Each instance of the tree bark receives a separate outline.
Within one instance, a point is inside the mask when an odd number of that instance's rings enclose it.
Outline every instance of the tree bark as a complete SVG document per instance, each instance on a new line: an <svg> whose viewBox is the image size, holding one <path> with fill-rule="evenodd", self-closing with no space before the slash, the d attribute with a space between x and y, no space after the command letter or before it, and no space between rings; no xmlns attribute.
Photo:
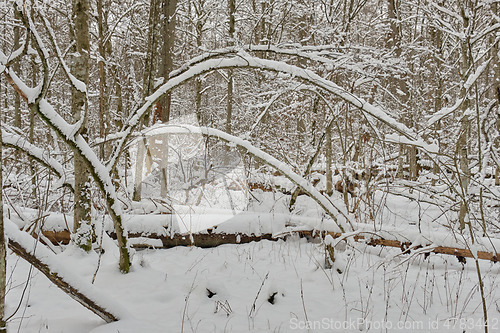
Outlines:
<svg viewBox="0 0 500 333"><path fill-rule="evenodd" d="M332 166L333 162L332 141L332 132L333 120L326 129L326 134L325 138L326 142L326 178L326 194L330 197L333 193L333 177Z"/></svg>
<svg viewBox="0 0 500 333"><path fill-rule="evenodd" d="M200 51L202 46L203 30L207 19L203 17L205 12L205 0L199 0L195 6L196 19L195 24L196 40L196 44L197 48L196 52ZM195 111L197 119L199 125L202 125L203 119L201 112L202 96L202 81L198 76L195 80Z"/></svg>
<svg viewBox="0 0 500 333"><path fill-rule="evenodd" d="M37 169L31 158L29 159L30 163L30 169L32 184L32 191L33 199L35 203L35 207L38 203L37 197L39 197L38 192L38 178ZM35 112L30 106L29 131L29 141L32 145L34 142L35 120ZM32 56L32 87L36 86L37 82L37 75L36 56ZM15 95L20 98L18 94Z"/></svg>
<svg viewBox="0 0 500 333"><path fill-rule="evenodd" d="M386 41L386 46L393 49L395 56L399 58L402 54L401 39L401 24L399 23L398 4L397 0L387 0L388 7L389 31ZM408 152L407 159L410 166L409 169L409 179L414 180L418 175L418 171L416 158L417 154L417 149L413 146L409 146L406 150L406 145L399 144L398 167L397 177L400 178L404 176L403 170L404 168L404 156L405 152ZM395 96L399 95L398 90L403 94L401 104L403 105L407 105L409 98L408 86L403 78L389 78L390 91ZM407 119L406 114L409 111L404 109L400 115L401 120ZM407 121L405 125L409 125Z"/></svg>
<svg viewBox="0 0 500 333"><path fill-rule="evenodd" d="M232 126L233 104L233 73L232 69L229 69L227 79L227 93L226 116L226 126L225 130L227 134L232 134ZM229 20L228 42L227 47L234 46L235 20L235 0L228 0Z"/></svg>
<svg viewBox="0 0 500 333"><path fill-rule="evenodd" d="M322 149L323 141L328 132L328 128L331 126L327 126L327 129L323 136L319 140L317 148L315 152L309 161L304 172L303 177L306 178L311 172L312 167ZM296 202L297 199L301 191L301 187L296 187L294 191L291 196L289 206L289 211L292 211ZM327 167L327 174L328 172L328 165ZM330 168L330 173L331 171L331 166ZM328 183L328 178L327 181Z"/></svg>
<svg viewBox="0 0 500 333"><path fill-rule="evenodd" d="M433 107L435 113L441 110L444 104L443 97L443 79L441 73L443 47L442 42L442 31L434 27L430 31L431 38L434 49L433 52L433 60L434 70L430 69L435 73L434 78L434 88L433 95L434 103ZM434 131L436 132L434 136L438 143L438 148L441 152L441 123L439 120L435 125ZM433 173L438 176L439 170L439 166L436 161L433 166ZM436 185L436 181L434 178L432 181L432 185ZM438 2L439 6L443 6L443 2Z"/></svg>
<svg viewBox="0 0 500 333"><path fill-rule="evenodd" d="M286 233L278 234L265 233L257 236L235 233L218 233L215 228L209 228L206 233L195 233L188 236L184 234L177 234L165 236L156 234L143 233L131 234L131 238L138 237L136 238L145 237L151 239L160 239L162 242L162 248L171 248L179 246L195 246L203 248L210 248L219 246L223 244L241 244L265 240L273 241L290 235L297 234L301 237L315 238L320 236L322 240L326 235L330 235L335 239L346 236L345 234L336 232L324 231L320 232L307 230L297 231L287 231ZM425 255L428 253L443 254L467 258L476 258L496 262L500 262L500 253L484 251L477 251L472 252L470 249L444 246L435 246L431 244L419 245L412 248L413 251L418 250L424 247L431 247L426 251L421 253ZM372 246L382 246L399 248L403 251L410 253L409 249L413 243L407 240L387 239L376 236L370 236L371 232L365 232L366 236L361 233L352 236L354 241ZM69 241L69 232L64 231L43 231L44 236L48 238L55 245L60 243L67 244ZM137 244L137 248L142 248L147 247L147 244ZM108 235L115 240L116 234L112 233ZM397 236L403 239L404 237Z"/></svg>

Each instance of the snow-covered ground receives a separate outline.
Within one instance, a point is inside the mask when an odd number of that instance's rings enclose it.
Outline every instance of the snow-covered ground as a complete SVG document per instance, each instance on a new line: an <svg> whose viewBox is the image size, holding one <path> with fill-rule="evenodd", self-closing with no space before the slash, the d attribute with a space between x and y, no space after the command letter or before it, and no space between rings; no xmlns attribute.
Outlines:
<svg viewBox="0 0 500 333"><path fill-rule="evenodd" d="M318 331L387 332L483 332L481 302L474 262L469 260L466 265L461 265L455 257L435 255L410 258L404 255L397 256L399 249L374 248L359 244L354 248L338 248L333 269L324 269L324 247L320 244L309 243L302 239L294 239L221 246L209 249L190 247L137 251L133 258L133 270L125 275L118 272L116 247L106 238L103 245L105 251L94 283L133 314L134 318L107 324L67 296L53 285L40 273L35 270L30 271L28 264L11 253L8 257L9 271L7 289L7 314L13 313L24 291L20 308L9 322L9 332L122 332L314 332ZM500 266L483 260L480 265L486 293L491 332L500 331L500 291L495 287L499 284ZM98 255L94 252L86 254L72 247L57 256L67 269L80 275L90 282L98 266Z"/></svg>
<svg viewBox="0 0 500 333"><path fill-rule="evenodd" d="M10 252L8 256L7 315L14 314L8 323L10 332L92 332L96 333L127 332L391 332L484 332L482 305L475 262L469 258L464 266L453 256L431 254L431 256L402 254L399 248L370 247L363 243L338 244L336 251L336 261L332 269L325 269L325 248L320 239L313 243L298 238L243 244L222 245L216 248L178 247L170 249L135 250L131 272L125 275L118 271L118 251L115 243L104 233L102 247L105 251L100 258L96 252L85 253L71 246L55 248L58 266L90 283L95 276L95 288L105 291L112 304L118 304L132 314L128 318L109 325L73 300L48 281L46 277ZM215 208L208 204L197 206L168 202L164 205L149 199L130 206L124 217L125 226L131 233L158 234L204 232L217 224L216 232L256 234L271 233L276 235L290 229L339 231L337 227L310 197L299 196L292 215L288 209L290 196L279 192L264 192L257 190L249 198L244 211L231 209L228 201ZM389 239L403 239L415 245L439 245L466 248L470 246L467 235L450 232L455 227L448 216L453 213L442 214L447 202L438 204L411 199L412 193L402 190L403 195L378 192L375 197L376 219L368 222L363 214L356 217L356 228ZM479 260L485 290L490 332L500 332L500 291L496 287L500 281L500 264ZM72 218L59 213L47 212L44 221L44 229L59 231L72 226ZM41 212L23 208L13 210L6 208L6 216L20 227L35 219ZM492 251L500 247L498 236L491 232L491 239L476 237L477 249ZM112 228L111 221L95 212L98 235L102 224L110 232ZM282 188L294 187L286 180L275 176L274 183L279 182ZM342 195L335 193L330 199L339 206L343 204ZM237 195L238 191L223 191L224 196Z"/></svg>

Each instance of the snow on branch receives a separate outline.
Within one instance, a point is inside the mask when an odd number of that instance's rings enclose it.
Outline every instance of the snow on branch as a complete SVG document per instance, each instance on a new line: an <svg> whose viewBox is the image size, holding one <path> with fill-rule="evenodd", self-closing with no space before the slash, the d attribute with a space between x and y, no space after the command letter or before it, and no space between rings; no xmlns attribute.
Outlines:
<svg viewBox="0 0 500 333"><path fill-rule="evenodd" d="M436 154L440 151L438 145L434 144L427 144L425 141L421 140L410 140L405 137L397 135L398 134L390 134L385 136L385 141L388 142L399 144L400 143L417 147L422 149L430 153Z"/></svg>
<svg viewBox="0 0 500 333"><path fill-rule="evenodd" d="M78 127L70 124L64 120L62 116L55 111L51 104L44 99L40 99L39 103L35 104L32 98L34 94L31 89L25 85L23 81L18 78L9 68L4 73L9 82L26 102L35 107L36 111L47 124L71 147L79 152L89 166L92 174L97 183L103 191L108 201L111 200L112 209L119 215L121 211L112 182L108 168L102 163L94 152L80 134L77 134Z"/></svg>
<svg viewBox="0 0 500 333"><path fill-rule="evenodd" d="M19 135L7 132L6 133L5 128L2 132L2 138L4 146L10 147L25 152L26 154L54 172L61 180L62 185L68 187L72 190L74 189L72 180L68 180L67 177L68 172L64 168L58 161L50 156L49 152L40 148L35 146Z"/></svg>
<svg viewBox="0 0 500 333"><path fill-rule="evenodd" d="M173 134L200 134L215 137L243 148L251 155L279 171L292 182L299 187L322 207L327 214L335 221L341 232L353 231L353 224L349 217L347 212L342 208L337 206L326 197L319 192L311 183L293 171L291 167L287 164L278 160L272 156L257 148L248 141L216 129L205 127L200 127L189 125L166 125L160 124L144 131L144 135Z"/></svg>
<svg viewBox="0 0 500 333"><path fill-rule="evenodd" d="M465 100L468 92L472 85L476 82L479 77L485 70L492 59L493 58L489 58L481 64L476 70L468 76L463 86L465 91L452 107L445 107L438 111L428 119L427 123L427 127L431 126L445 117L454 112L460 107Z"/></svg>
<svg viewBox="0 0 500 333"><path fill-rule="evenodd" d="M362 57L354 59L352 54L340 53L337 48L330 45L310 46L305 46L298 44L281 44L279 45L259 45L235 46L211 50L193 58L169 74L170 78L177 76L189 68L201 62L214 58L227 57L242 52L263 52L272 53L280 55L298 57L316 62L323 65L331 71L335 68L340 68L360 74L360 75L374 79L374 75L363 69L370 66L375 67L381 67L392 72L404 73L405 71L401 69L401 66L397 66L393 63L374 59Z"/></svg>
<svg viewBox="0 0 500 333"><path fill-rule="evenodd" d="M23 41L23 45L21 45L18 49L13 51L9 56L2 60L2 63L5 63L6 66L9 66L26 54L27 54L29 46L29 34L30 33L26 32L26 35Z"/></svg>
<svg viewBox="0 0 500 333"><path fill-rule="evenodd" d="M49 82L49 68L48 63L49 53L44 44L42 39L38 33L35 26L34 22L32 20L31 16L29 16L23 3L16 1L15 5L15 9L19 14L22 22L26 29L32 35L33 39L33 43L36 50L40 58L42 66L43 72L42 81L37 87L32 90L33 93L37 93L28 96L28 100L31 102L38 102L45 94L48 88Z"/></svg>

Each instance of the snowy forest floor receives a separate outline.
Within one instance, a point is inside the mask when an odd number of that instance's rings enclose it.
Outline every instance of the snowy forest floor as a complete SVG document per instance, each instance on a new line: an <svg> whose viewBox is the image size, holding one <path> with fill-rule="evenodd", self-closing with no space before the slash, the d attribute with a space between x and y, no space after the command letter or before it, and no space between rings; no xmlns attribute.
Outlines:
<svg viewBox="0 0 500 333"><path fill-rule="evenodd" d="M452 256L431 255L427 258L401 256L399 249L375 248L360 244L355 248L338 249L333 269L324 269L324 246L296 239L221 246L209 249L190 247L136 251L133 260L133 269L130 274L122 275L116 266L117 252L110 238L102 244L105 249L94 284L103 289L132 313L135 318L105 325L103 321L79 305L54 286L41 274L35 270L31 271L27 263L12 254L8 255L9 271L7 289L7 312L12 314L27 284L20 309L9 323L10 332L219 332L294 332L320 331L419 332L482 332L482 314L475 265L469 258L465 266ZM490 317L490 332L500 331L500 291L495 286L499 283L500 265L485 261L480 261ZM87 253L70 247L58 256L68 269L91 281L97 267L99 258L95 252Z"/></svg>
<svg viewBox="0 0 500 333"><path fill-rule="evenodd" d="M9 332L87 332L100 333L121 332L324 332L484 332L482 303L475 263L472 258L460 258L467 262L462 264L455 256L435 254L402 254L400 248L374 247L361 243L340 241L335 250L335 262L330 270L325 267L325 242L318 238L311 241L295 236L283 240L221 245L214 248L183 247L135 250L130 274L121 274L118 269L118 249L114 240L100 230L112 231L111 221L98 212L94 212L99 243L104 251L100 257L97 251L83 252L72 245L52 247L64 268L90 283L95 275L95 286L131 313L131 317L108 325L61 291L42 274L9 251L6 312L10 314L19 309L8 323ZM217 224L216 232L255 235L270 233L274 235L293 229L339 231L331 219L307 196L298 197L293 215L288 209L290 195L256 191L244 211L173 204L171 214L165 214L164 207L155 207L150 200L132 205L123 217L129 232L168 236L170 232L189 236L190 232L204 232ZM430 244L468 248L468 235L455 232L452 212L443 213L445 206L400 196L377 192L377 218L369 223L357 223L356 229L387 238L405 239L414 245ZM489 318L489 332L500 332L500 264L484 260L479 260ZM44 229L57 231L72 226L71 214L44 212ZM20 207L16 211L6 208L6 215L21 228L27 221L35 221L41 212ZM496 250L500 243L498 233L491 231L488 237L478 237L476 249ZM340 206L343 202L340 194L336 193L330 198Z"/></svg>

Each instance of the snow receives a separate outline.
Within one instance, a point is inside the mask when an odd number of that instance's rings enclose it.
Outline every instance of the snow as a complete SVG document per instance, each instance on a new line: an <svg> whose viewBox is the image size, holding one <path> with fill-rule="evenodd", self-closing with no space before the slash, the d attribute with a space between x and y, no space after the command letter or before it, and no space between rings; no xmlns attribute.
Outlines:
<svg viewBox="0 0 500 333"><path fill-rule="evenodd" d="M27 34L23 40L23 43L18 49L13 51L9 56L7 59L4 59L0 60L2 63L6 64L7 62L11 62L23 54L24 50L27 46L26 44L28 41ZM0 57L0 58L4 58L2 57Z"/></svg>
<svg viewBox="0 0 500 333"><path fill-rule="evenodd" d="M36 43L42 54L45 59L49 59L49 53L47 49L44 44L42 39L38 33L38 30L37 30L33 21L31 15L25 15L28 21L29 28L32 35L34 36ZM24 11L20 8L24 8L24 4L20 5L18 4L19 10L25 13L27 12L25 11Z"/></svg>
<svg viewBox="0 0 500 333"><path fill-rule="evenodd" d="M116 302L127 306L136 319L130 318L107 324L81 307L50 284L44 276L35 272L30 280L29 295L22 303L25 318L21 323L19 315L9 322L9 331L21 327L21 332L84 332L103 333L114 332L309 332L304 326L306 318L311 323L325 323L325 331L358 332L387 332L374 326L389 322L396 328L388 332L415 332L446 331L446 325L461 318L480 323L481 317L479 293L474 265L468 264L463 267L454 257L431 256L425 260L420 256L410 260L395 256L401 250L373 248L360 244L356 249L337 247L334 269L324 269L324 245L308 243L304 240L293 239L286 241L225 245L210 249L179 247L166 250L144 250L136 253L132 273L125 275L118 273L109 252L103 255L94 288L103 288ZM29 267L24 261L15 262L15 257L9 255L9 271L16 265L7 296L7 313L11 313L17 304ZM482 261L481 266L491 318L495 319L495 305L500 301L500 293L496 287L500 267ZM58 256L61 264L74 269L83 279L89 280L96 269L97 255L90 254L78 256ZM482 332L481 326L474 326L469 332ZM424 329L408 330L410 324ZM346 329L338 329L338 325L349 324ZM438 325L436 330L429 329L429 325ZM492 333L499 326L493 322ZM273 305L269 300L274 294ZM255 311L250 312L255 303ZM209 298L209 291L214 294Z"/></svg>
<svg viewBox="0 0 500 333"><path fill-rule="evenodd" d="M462 104L464 100L464 98L459 98L452 107L445 107L440 110L431 116L427 122L427 127L431 127L434 124L448 115L456 111Z"/></svg>
<svg viewBox="0 0 500 333"><path fill-rule="evenodd" d="M427 127L431 127L435 123L442 119L448 115L456 111L461 106L465 99L462 97L458 98L454 105L450 107L445 107L440 110L430 117L427 123ZM469 90L472 85L473 85L488 66L491 60L492 59L488 59L488 60L482 63L476 70L476 71L472 73L468 76L466 81L463 86L465 90Z"/></svg>
<svg viewBox="0 0 500 333"><path fill-rule="evenodd" d="M117 199L115 189L111 180L109 168L103 164L85 140L80 134L76 135L78 129L78 125L71 125L66 122L45 99L41 99L39 105L39 111L58 132L67 140L75 145L81 152L84 158L88 160L92 166L93 170L97 176L97 181L101 183L106 195L114 201L112 208L119 216L122 212L121 205Z"/></svg>
<svg viewBox="0 0 500 333"><path fill-rule="evenodd" d="M171 211L152 199L131 205L122 218L129 232L145 231L142 237L130 239L130 243L157 246L155 250L136 250L132 258L133 263L130 274L121 274L116 266L119 256L117 244L106 235L97 242L104 250L101 259L95 251L85 253L72 246L61 247L64 251L55 255L38 243L37 252L56 269L61 271L92 297L104 298L108 308L123 307L129 314L118 322L107 324L53 286L42 274L34 271L29 281L28 292L21 304L22 311L9 322L9 329L24 332L164 332L308 332L304 326L306 318L311 324L326 323L327 331L358 332L387 332L376 326L386 322L395 325L426 325L414 332L447 331L447 325L459 325L460 320L482 321L481 305L474 262L468 257L465 267L453 256L431 254L427 259L417 253L430 251L436 246L466 247L471 244L467 238L449 232L448 218L442 214L452 202L426 203L404 198L399 194L376 193L375 202L385 202L379 209L376 220L368 224L354 223L354 232L345 233L347 242L330 236L310 242L293 236L283 240L224 245L215 248L179 247L161 250L161 241L147 238L145 234L162 232L168 236L167 229L188 234L211 227L213 233L224 233L289 235L291 230L320 230L339 231L331 219L325 219L318 205L308 196L300 196L296 204L298 214L288 213L287 195L256 191L247 211L241 212L224 209L172 204ZM21 296L29 269L29 264L9 253L7 315L13 312ZM497 287L500 266L480 259L480 264L490 318L497 318L496 305L500 303L500 291ZM430 245L402 256L400 248L373 247L351 241L354 235L410 241L411 246ZM479 237L473 251L500 249L500 240ZM332 269L325 269L324 244L334 245L336 258ZM56 212L45 218L45 226L56 229L65 225L64 217ZM34 238L22 233L9 221L7 234L21 235L27 246L33 246ZM37 216L37 210L21 209L28 221ZM105 230L113 230L108 217L105 222ZM409 329L393 329L388 332L413 332ZM16 225L23 226L23 222L11 214ZM469 332L482 332L481 326L474 326ZM330 198L335 202L343 200L339 194ZM347 329L335 329L341 324L350 325ZM89 285L97 269L95 285ZM180 224L179 216L190 223ZM429 325L438 325L439 329L431 330Z"/></svg>

